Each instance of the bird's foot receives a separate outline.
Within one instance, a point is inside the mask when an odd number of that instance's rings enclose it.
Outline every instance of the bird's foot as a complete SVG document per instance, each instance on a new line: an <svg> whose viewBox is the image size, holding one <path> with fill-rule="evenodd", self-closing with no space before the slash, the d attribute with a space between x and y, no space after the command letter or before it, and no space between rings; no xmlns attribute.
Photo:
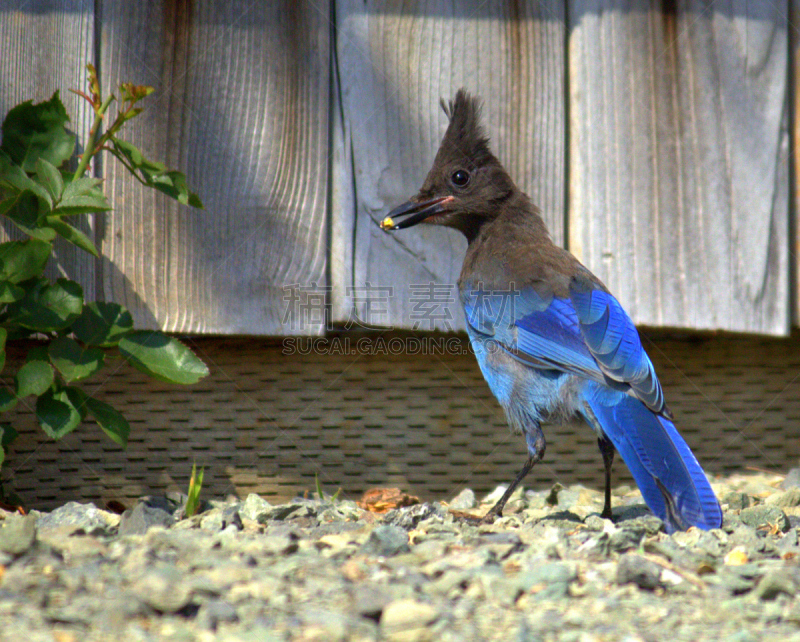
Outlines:
<svg viewBox="0 0 800 642"><path fill-rule="evenodd" d="M478 526L488 524L493 524L498 515L490 510L488 513L483 516L476 515L462 511L454 510L449 511L456 519L466 523Z"/></svg>

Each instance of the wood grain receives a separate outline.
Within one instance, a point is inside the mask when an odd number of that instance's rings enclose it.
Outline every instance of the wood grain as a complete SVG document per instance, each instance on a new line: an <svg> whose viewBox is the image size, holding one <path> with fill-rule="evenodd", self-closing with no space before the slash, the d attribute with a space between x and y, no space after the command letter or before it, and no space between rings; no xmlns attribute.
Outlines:
<svg viewBox="0 0 800 642"><path fill-rule="evenodd" d="M93 115L91 109L84 100L71 93L67 89L87 90L86 64L93 61L94 15L94 3L90 0L59 0L23 2L11 0L0 0L0 120L15 105L28 100L38 103L47 100L57 91L71 119L69 127L83 142L91 126ZM58 238L55 243L53 258L45 273L51 278L67 277L76 280L83 286L85 300L95 300L95 286L96 260L87 253ZM0 242L12 239L28 238L4 219L0 228ZM71 221L92 238L94 234L90 217L84 216Z"/></svg>
<svg viewBox="0 0 800 642"><path fill-rule="evenodd" d="M466 243L455 231L421 227L387 236L376 225L388 211L418 191L434 157L448 121L439 106L439 98L451 98L461 85L484 99L484 122L493 142L493 149L523 190L539 204L556 242L563 243L565 182L565 113L564 94L565 19L561 3L428 1L418 2L345 0L336 3L336 66L331 271L334 319L347 324L355 308L358 322L422 329L463 329L463 317L454 293ZM432 283L446 286L432 298L422 289L415 303L408 286ZM433 302L429 312L422 312L427 298ZM394 288L387 299L382 287Z"/></svg>
<svg viewBox="0 0 800 642"><path fill-rule="evenodd" d="M148 156L187 173L188 182L204 200L205 211L188 209L139 186L116 162L108 165L108 193L120 207L104 232L103 286L106 297L126 303L140 325L181 332L268 335L318 333L324 329L320 319L287 319L284 286L298 284L324 294L326 288L329 76L330 10L328 2L216 2L194 3L182 0L142 3L108 0L102 4L101 64L106 85L127 81L155 86L156 91L126 137Z"/></svg>
<svg viewBox="0 0 800 642"><path fill-rule="evenodd" d="M794 217L792 221L791 252L790 276L792 282L794 301L792 321L795 326L800 326L800 184L797 179L800 173L800 125L800 0L791 0L789 18L790 64L792 68L793 92L791 108L792 146L791 162L793 171L792 200Z"/></svg>
<svg viewBox="0 0 800 642"><path fill-rule="evenodd" d="M771 3L668 3L586 1L570 3L569 73L570 161L569 245L573 252L608 284L638 324L785 335L789 329L788 175L787 8Z"/></svg>

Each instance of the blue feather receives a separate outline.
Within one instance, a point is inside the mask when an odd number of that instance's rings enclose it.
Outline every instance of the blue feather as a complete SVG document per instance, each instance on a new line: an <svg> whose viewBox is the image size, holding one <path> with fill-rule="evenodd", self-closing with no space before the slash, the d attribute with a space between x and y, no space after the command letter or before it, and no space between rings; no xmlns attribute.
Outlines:
<svg viewBox="0 0 800 642"><path fill-rule="evenodd" d="M692 525L706 529L720 527L722 519L721 509L701 467L683 439L669 420L652 412L636 399L618 391L612 391L592 382L587 382L583 390L583 396L590 411L585 413L590 424L597 423L604 434L610 439L630 470L646 502L653 512L664 521L668 531L682 530ZM665 502L665 490L668 498Z"/></svg>
<svg viewBox="0 0 800 642"><path fill-rule="evenodd" d="M596 287L587 287L572 288L569 298L558 298L531 287L516 291L461 291L469 329L479 362L489 384L511 418L516 415L513 403L536 407L532 416L540 416L541 409L555 404L565 375L576 375L585 380L581 393L584 406L576 409L601 434L609 438L631 471L649 507L663 520L670 531L694 525L706 529L721 526L721 514L719 505L700 465L668 417L662 390L653 366L641 343L638 332L625 311L612 295ZM512 357L541 373L527 382L521 401L515 401L512 391L519 388L512 372L496 365L488 366L485 340L493 341ZM563 374L552 384L548 371Z"/></svg>

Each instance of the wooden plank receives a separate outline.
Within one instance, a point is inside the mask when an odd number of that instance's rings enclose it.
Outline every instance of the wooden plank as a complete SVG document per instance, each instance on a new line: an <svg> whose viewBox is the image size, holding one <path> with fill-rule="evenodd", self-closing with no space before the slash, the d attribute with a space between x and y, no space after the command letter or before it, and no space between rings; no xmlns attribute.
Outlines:
<svg viewBox="0 0 800 642"><path fill-rule="evenodd" d="M28 3L16 0L0 0L0 114L0 120L14 106L26 100L37 102L48 100L57 89L71 119L70 127L83 142L91 126L93 114L87 103L68 91L69 88L87 90L86 64L93 61L94 15L94 3L90 0L34 0ZM79 282L83 286L85 299L90 301L95 299L95 274L96 260L85 252L58 238L55 243L54 258L46 273L51 278L66 276ZM26 237L4 218L0 230L0 242ZM79 217L78 226L91 237L94 233L89 217Z"/></svg>
<svg viewBox="0 0 800 642"><path fill-rule="evenodd" d="M351 310L357 309L359 320L402 328L461 329L465 326L454 289L466 244L455 231L419 227L402 234L386 235L376 225L388 210L411 197L419 189L431 164L448 121L439 107L439 98L451 98L462 85L484 99L484 120L496 153L523 190L539 204L556 242L563 243L565 183L565 135L564 86L565 22L562 3L488 1L479 4L463 1L430 0L414 3L347 0L336 3L336 108L334 124L332 252L331 273L335 320L345 323L352 320ZM432 297L422 287L409 291L409 285L425 286L431 282L446 286ZM393 288L390 297L384 287Z"/></svg>
<svg viewBox="0 0 800 642"><path fill-rule="evenodd" d="M608 285L639 324L786 335L789 328L788 99L786 78L788 61L786 3L679 3L602 1L570 2L569 80L570 160L569 247Z"/></svg>
<svg viewBox="0 0 800 642"><path fill-rule="evenodd" d="M797 177L800 176L800 156L797 152L800 144L800 33L797 26L800 19L800 0L790 0L789 30L790 48L792 71L793 90L791 107L792 117L790 121L792 129L792 155L791 160L793 170L792 201L794 211L793 228L793 236L789 239L792 245L793 271L794 305L792 322L796 326L800 326L800 182Z"/></svg>
<svg viewBox="0 0 800 642"><path fill-rule="evenodd" d="M330 11L328 2L189 2L177 0L145 3L103 1L101 45L102 74L107 84L129 81L155 86L156 91L126 137L149 156L184 171L206 205L206 211L189 210L140 187L116 163L108 166L108 191L121 206L104 231L103 287L107 297L128 304L140 325L180 332L276 335L321 332L321 309L310 310L293 302L297 317L287 318L284 286L298 284L324 294L326 279ZM298 317L313 311L306 324Z"/></svg>

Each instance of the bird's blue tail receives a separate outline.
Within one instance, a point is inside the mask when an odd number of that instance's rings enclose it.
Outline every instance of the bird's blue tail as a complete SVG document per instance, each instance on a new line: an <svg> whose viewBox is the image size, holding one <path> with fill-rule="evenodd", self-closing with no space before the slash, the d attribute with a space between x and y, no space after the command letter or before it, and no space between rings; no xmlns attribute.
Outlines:
<svg viewBox="0 0 800 642"><path fill-rule="evenodd" d="M631 472L649 508L664 521L668 532L695 526L705 530L720 527L722 520L721 508L704 472L692 452L671 421L651 411L640 401L622 392L613 390L594 382L588 382L583 389L587 418L609 438Z"/></svg>

